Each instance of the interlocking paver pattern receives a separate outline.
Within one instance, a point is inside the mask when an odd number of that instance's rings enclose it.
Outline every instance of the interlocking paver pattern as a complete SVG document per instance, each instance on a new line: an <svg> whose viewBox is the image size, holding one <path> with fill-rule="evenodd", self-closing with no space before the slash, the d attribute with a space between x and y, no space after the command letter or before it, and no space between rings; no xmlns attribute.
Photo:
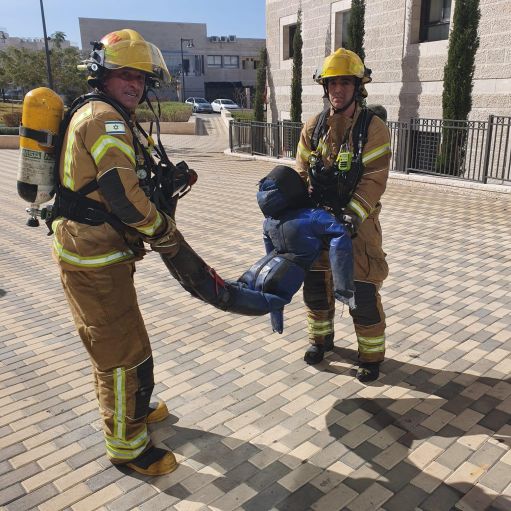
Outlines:
<svg viewBox="0 0 511 511"><path fill-rule="evenodd" d="M337 308L335 350L317 367L306 366L301 358L307 345L303 301L298 294L285 312L284 334L272 334L268 319L230 315L197 301L177 285L157 256L151 254L139 264L135 276L141 308L152 340L155 362L156 394L166 399L173 416L151 428L155 442L173 449L181 465L175 473L153 479L118 470L106 460L88 358L74 330L44 227L26 228L25 203L15 194L18 151L0 152L1 247L0 332L0 506L6 510L159 510L375 510L390 511L511 510L511 195L391 179L383 201L384 244L391 271L382 291L388 319L388 355L379 380L367 387L354 380L355 338L347 310ZM225 278L235 278L263 255L260 214L255 199L256 184L275 163L225 155L226 131L218 116L204 116L204 136L163 136L174 162L184 158L199 174L198 184L179 206L176 221L192 247Z"/></svg>

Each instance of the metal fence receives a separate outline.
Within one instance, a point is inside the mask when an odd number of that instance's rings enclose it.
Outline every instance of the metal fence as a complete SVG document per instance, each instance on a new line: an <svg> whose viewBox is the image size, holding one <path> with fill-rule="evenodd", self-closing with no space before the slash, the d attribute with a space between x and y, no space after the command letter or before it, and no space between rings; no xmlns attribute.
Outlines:
<svg viewBox="0 0 511 511"><path fill-rule="evenodd" d="M490 115L487 121L468 121L414 118L407 122L388 121L392 146L391 170L407 173L421 173L486 183L511 184L511 117L505 117ZM268 123L249 121L231 121L229 129L230 151L269 156L276 158L295 158L302 124L283 121Z"/></svg>

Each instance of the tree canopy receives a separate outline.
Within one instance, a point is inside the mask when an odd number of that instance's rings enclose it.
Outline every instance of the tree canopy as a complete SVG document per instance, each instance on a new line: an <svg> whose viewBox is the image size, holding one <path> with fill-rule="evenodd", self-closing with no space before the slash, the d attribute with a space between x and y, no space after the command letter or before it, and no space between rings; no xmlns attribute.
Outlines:
<svg viewBox="0 0 511 511"><path fill-rule="evenodd" d="M45 54L44 50L33 50L9 46L4 50L0 52L0 88L15 88L20 87L25 92L37 87L48 86L47 80ZM73 47L61 48L56 44L50 52L50 58L55 90L60 94L65 95L71 99L87 91L87 86L85 75L77 69L77 65L81 62L82 58L79 50Z"/></svg>

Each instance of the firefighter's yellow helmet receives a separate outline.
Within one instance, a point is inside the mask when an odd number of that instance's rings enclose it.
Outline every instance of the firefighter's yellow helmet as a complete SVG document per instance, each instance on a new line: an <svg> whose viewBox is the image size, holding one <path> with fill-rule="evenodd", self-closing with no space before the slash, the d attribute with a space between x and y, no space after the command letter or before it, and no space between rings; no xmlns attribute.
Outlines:
<svg viewBox="0 0 511 511"><path fill-rule="evenodd" d="M140 70L159 81L164 82L170 81L170 75L160 50L153 44L146 41L137 31L130 29L122 29L107 34L98 42L93 44L93 49L87 62L87 68L90 72L89 83L101 77L101 73L106 69L130 68Z"/></svg>
<svg viewBox="0 0 511 511"><path fill-rule="evenodd" d="M368 95L363 85L372 81L370 69L366 68L364 64L358 55L352 51L342 48L340 48L325 58L320 70L315 72L313 79L318 83L325 86L328 78L343 76L352 76L360 80L360 93L364 98Z"/></svg>

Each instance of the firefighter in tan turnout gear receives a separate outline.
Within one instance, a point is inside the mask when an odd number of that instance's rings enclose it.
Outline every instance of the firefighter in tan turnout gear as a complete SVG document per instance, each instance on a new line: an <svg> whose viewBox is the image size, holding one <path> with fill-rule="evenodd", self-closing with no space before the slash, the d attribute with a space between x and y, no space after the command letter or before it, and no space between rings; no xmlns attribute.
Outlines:
<svg viewBox="0 0 511 511"><path fill-rule="evenodd" d="M170 472L177 466L173 452L152 446L146 423L156 422L169 416L165 403L149 404L154 385L152 352L147 332L139 309L134 284L135 261L143 256L141 239L149 243L156 252L173 251L180 238L173 220L157 208L139 185L139 175L148 153L133 125L135 109L146 93L148 84L168 80L169 74L159 49L132 30L124 29L109 34L96 43L88 61L89 83L96 93L73 113L62 141L59 166L60 187L58 216L52 223L54 234L54 255L60 266L62 283L79 334L92 360L96 392L103 422L107 456L115 464L124 464L141 474L158 475Z"/></svg>
<svg viewBox="0 0 511 511"><path fill-rule="evenodd" d="M341 48L325 58L322 68L313 78L322 85L331 105L325 111L309 120L302 130L296 158L299 172L309 183L311 194L317 204L331 210L349 225L353 236L355 295L356 309L350 310L357 338L359 365L356 378L364 382L375 380L379 375L379 363L384 360L385 344L385 318L379 291L388 271L382 246L382 236L379 218L381 208L380 199L385 189L388 176L390 153L389 131L382 120L359 104L367 95L365 84L371 81L370 72L355 53ZM306 305L310 345L303 357L308 364L317 364L323 359L325 351L333 350L335 301L332 291L332 277L325 251L305 277L303 294Z"/></svg>

